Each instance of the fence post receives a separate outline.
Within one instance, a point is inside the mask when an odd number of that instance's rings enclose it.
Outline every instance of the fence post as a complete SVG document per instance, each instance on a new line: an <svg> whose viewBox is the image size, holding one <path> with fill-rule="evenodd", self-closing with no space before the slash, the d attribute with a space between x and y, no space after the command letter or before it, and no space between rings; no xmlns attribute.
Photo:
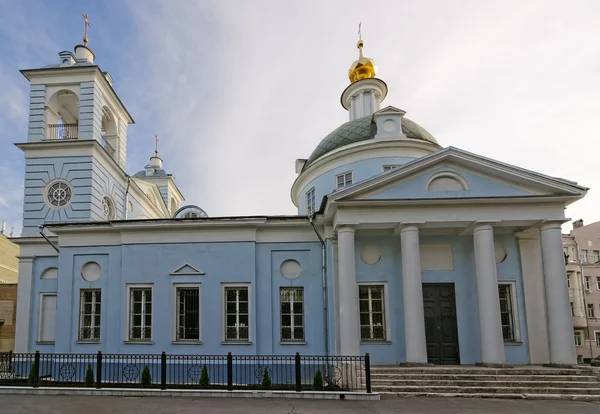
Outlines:
<svg viewBox="0 0 600 414"><path fill-rule="evenodd" d="M161 359L161 390L166 390L166 379L167 369L166 362L167 364L166 352L162 350Z"/></svg>
<svg viewBox="0 0 600 414"><path fill-rule="evenodd" d="M372 394L371 382L370 361L370 357L369 352L365 353L365 367L366 387L366 392L370 394L371 392Z"/></svg>
<svg viewBox="0 0 600 414"><path fill-rule="evenodd" d="M232 392L233 388L233 367L232 360L233 362L232 353L228 351L227 360L227 390Z"/></svg>
<svg viewBox="0 0 600 414"><path fill-rule="evenodd" d="M99 389L102 387L102 354L101 350L98 350L97 356L96 367L96 388Z"/></svg>
<svg viewBox="0 0 600 414"><path fill-rule="evenodd" d="M296 351L295 360L295 366L296 386L296 391L299 392L302 390L302 386L301 365L301 360L300 353Z"/></svg>
<svg viewBox="0 0 600 414"><path fill-rule="evenodd" d="M39 350L36 350L34 360L33 384L34 389L35 388L39 387L39 383L40 365L40 354Z"/></svg>
<svg viewBox="0 0 600 414"><path fill-rule="evenodd" d="M9 372L11 375L13 371L12 368L13 351L11 350L9 350L8 357L8 366Z"/></svg>

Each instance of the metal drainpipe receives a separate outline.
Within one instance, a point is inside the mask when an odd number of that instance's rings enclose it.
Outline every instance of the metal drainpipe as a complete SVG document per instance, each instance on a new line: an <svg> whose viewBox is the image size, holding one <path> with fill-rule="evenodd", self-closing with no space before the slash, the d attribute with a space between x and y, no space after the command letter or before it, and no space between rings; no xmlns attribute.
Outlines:
<svg viewBox="0 0 600 414"><path fill-rule="evenodd" d="M124 217L125 220L129 219L128 218L128 200L129 202L128 196L130 185L131 176L127 175L127 185L125 195Z"/></svg>
<svg viewBox="0 0 600 414"><path fill-rule="evenodd" d="M593 350L590 323L588 313L586 296L585 279L584 270L583 265L580 259L580 252L579 245L574 236L573 237L577 250L579 266L581 271L582 292L584 307L584 314L586 322L591 359L594 359Z"/></svg>
<svg viewBox="0 0 600 414"><path fill-rule="evenodd" d="M39 232L44 239L50 244L57 253L59 253L59 248L53 243L48 238L44 233L45 226L43 225L39 225L40 232L39 230Z"/></svg>
<svg viewBox="0 0 600 414"><path fill-rule="evenodd" d="M327 268L326 255L326 249L325 242L317 230L313 222L314 214L307 217L311 225L321 244L322 256L322 280L323 298L324 320L325 342L325 352L327 358L329 355L329 335L328 312L328 302L327 281L326 272Z"/></svg>

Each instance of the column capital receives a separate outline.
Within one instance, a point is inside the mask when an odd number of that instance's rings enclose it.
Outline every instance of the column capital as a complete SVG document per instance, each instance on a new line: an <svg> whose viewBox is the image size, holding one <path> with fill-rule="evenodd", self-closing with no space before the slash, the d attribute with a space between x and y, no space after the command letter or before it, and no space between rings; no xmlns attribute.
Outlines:
<svg viewBox="0 0 600 414"><path fill-rule="evenodd" d="M475 233L479 231L486 230L493 231L494 224L499 223L499 221L482 221L480 222L476 222L473 226L473 233Z"/></svg>
<svg viewBox="0 0 600 414"><path fill-rule="evenodd" d="M540 227L540 232L553 229L561 229L562 232L562 225L566 222L570 221L570 219L563 219L561 220L547 220L543 221Z"/></svg>
<svg viewBox="0 0 600 414"><path fill-rule="evenodd" d="M406 222L398 224L392 233L397 236L407 231L418 231L418 230L420 226L421 225L425 223L424 221L415 221L411 222Z"/></svg>
<svg viewBox="0 0 600 414"><path fill-rule="evenodd" d="M335 229L335 231L338 235L341 233L355 233L356 230L354 226L350 225L341 225Z"/></svg>

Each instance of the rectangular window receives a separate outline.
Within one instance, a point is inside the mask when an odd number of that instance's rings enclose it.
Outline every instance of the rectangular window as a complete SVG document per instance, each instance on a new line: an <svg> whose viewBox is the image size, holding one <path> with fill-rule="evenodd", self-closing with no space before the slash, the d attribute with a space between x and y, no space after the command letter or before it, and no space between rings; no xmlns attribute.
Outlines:
<svg viewBox="0 0 600 414"><path fill-rule="evenodd" d="M598 277L596 278L597 282L597 289L600 290L600 277Z"/></svg>
<svg viewBox="0 0 600 414"><path fill-rule="evenodd" d="M199 286L175 286L176 300L176 324L175 341L200 341L200 291Z"/></svg>
<svg viewBox="0 0 600 414"><path fill-rule="evenodd" d="M564 255L568 257L569 255L569 248L567 247L563 247Z"/></svg>
<svg viewBox="0 0 600 414"><path fill-rule="evenodd" d="M359 285L359 301L360 319L361 341L387 341L386 332L384 286L385 285Z"/></svg>
<svg viewBox="0 0 600 414"><path fill-rule="evenodd" d="M295 288L280 288L280 303L281 325L281 342L298 341L304 341L304 302L303 287L297 287Z"/></svg>
<svg viewBox="0 0 600 414"><path fill-rule="evenodd" d="M574 311L574 302L570 302L571 314L573 316L575 316Z"/></svg>
<svg viewBox="0 0 600 414"><path fill-rule="evenodd" d="M38 342L54 342L55 340L56 314L57 302L57 296L55 293L49 294L44 293L40 295L40 301L38 325Z"/></svg>
<svg viewBox="0 0 600 414"><path fill-rule="evenodd" d="M587 291L591 291L591 277L587 276L585 278L585 288Z"/></svg>
<svg viewBox="0 0 600 414"><path fill-rule="evenodd" d="M399 167L399 165L384 165L383 168L383 172L387 172L391 170L395 169Z"/></svg>
<svg viewBox="0 0 600 414"><path fill-rule="evenodd" d="M595 313L594 304L587 304L587 313L588 317L593 318L595 317Z"/></svg>
<svg viewBox="0 0 600 414"><path fill-rule="evenodd" d="M600 251L598 250L593 250L593 257L594 263L596 263L600 262Z"/></svg>
<svg viewBox="0 0 600 414"><path fill-rule="evenodd" d="M567 285L569 289L571 287L570 278L570 277L568 273L566 278L567 280Z"/></svg>
<svg viewBox="0 0 600 414"><path fill-rule="evenodd" d="M100 341L101 311L101 290L97 289L82 289L80 292L79 332L78 339L80 341Z"/></svg>
<svg viewBox="0 0 600 414"><path fill-rule="evenodd" d="M315 188L313 187L306 193L307 207L307 215L311 215L314 214L315 210Z"/></svg>
<svg viewBox="0 0 600 414"><path fill-rule="evenodd" d="M595 332L595 338L596 346L599 347L600 347L600 332Z"/></svg>
<svg viewBox="0 0 600 414"><path fill-rule="evenodd" d="M516 342L514 309L513 284L499 284L499 290L500 308L503 338L505 342Z"/></svg>
<svg viewBox="0 0 600 414"><path fill-rule="evenodd" d="M336 176L336 179L337 189L343 188L348 186L352 184L353 180L353 176L351 170L350 172L346 172L342 174Z"/></svg>
<svg viewBox="0 0 600 414"><path fill-rule="evenodd" d="M224 287L225 313L225 341L238 342L249 342L249 289L247 286L243 287Z"/></svg>
<svg viewBox="0 0 600 414"><path fill-rule="evenodd" d="M588 250L582 250L581 253L581 262L585 264L589 263L588 262Z"/></svg>
<svg viewBox="0 0 600 414"><path fill-rule="evenodd" d="M129 293L129 334L128 339L131 341L152 341L152 287L131 287Z"/></svg>
<svg viewBox="0 0 600 414"><path fill-rule="evenodd" d="M582 346L583 342L583 331L575 330L574 333L574 341L576 346Z"/></svg>

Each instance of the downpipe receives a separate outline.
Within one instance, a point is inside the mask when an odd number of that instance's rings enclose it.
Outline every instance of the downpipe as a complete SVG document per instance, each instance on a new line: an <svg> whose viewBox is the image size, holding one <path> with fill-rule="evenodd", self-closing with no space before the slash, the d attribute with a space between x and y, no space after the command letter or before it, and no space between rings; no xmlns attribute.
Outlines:
<svg viewBox="0 0 600 414"><path fill-rule="evenodd" d="M45 226L43 225L39 225L40 232L39 230L39 232L42 237L46 240L57 253L59 253L59 248L46 236L44 232Z"/></svg>
<svg viewBox="0 0 600 414"><path fill-rule="evenodd" d="M322 262L322 281L323 299L324 321L325 343L325 353L327 358L329 355L329 334L328 311L328 303L327 282L327 278L326 274L327 268L326 263L326 248L325 241L316 228L314 221L314 214L307 217L311 225L321 244Z"/></svg>

